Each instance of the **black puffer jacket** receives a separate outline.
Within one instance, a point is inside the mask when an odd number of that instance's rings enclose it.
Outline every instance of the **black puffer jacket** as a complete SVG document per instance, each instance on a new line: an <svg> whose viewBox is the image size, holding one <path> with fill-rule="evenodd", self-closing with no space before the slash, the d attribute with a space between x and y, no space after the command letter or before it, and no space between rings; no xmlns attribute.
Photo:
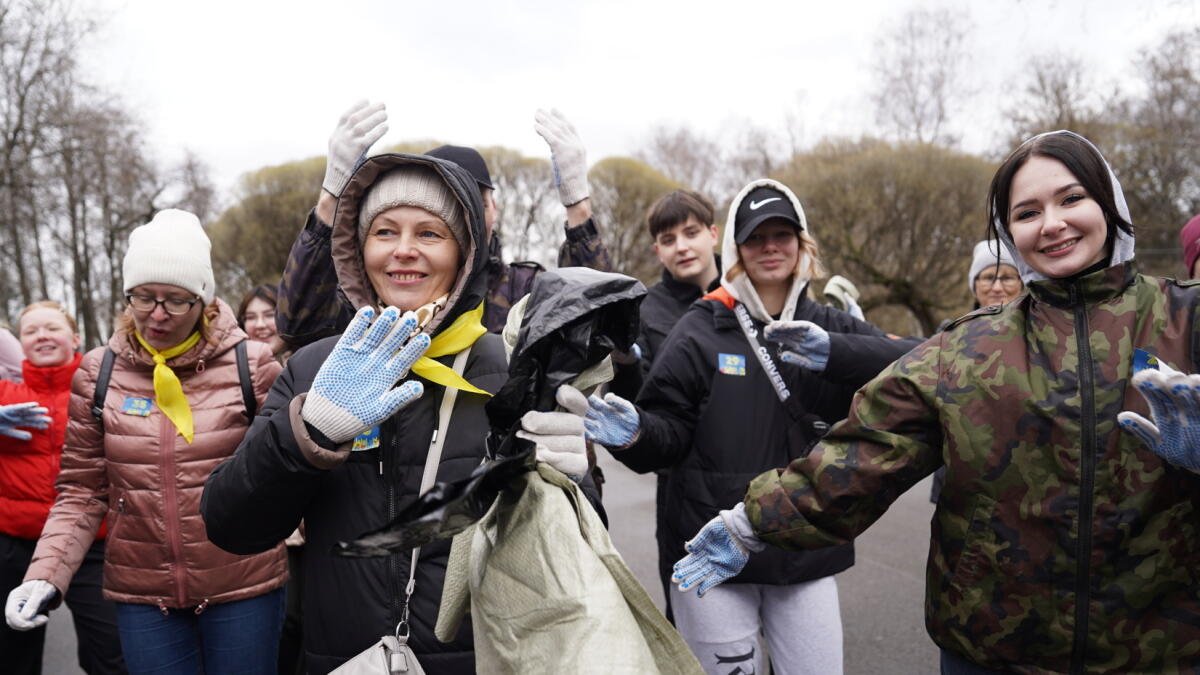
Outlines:
<svg viewBox="0 0 1200 675"><path fill-rule="evenodd" d="M820 424L799 425L800 445L789 443L789 428L794 425L749 345L731 308L732 298L720 290L692 306L679 322L657 357L637 402L643 430L635 444L612 455L639 473L670 467L666 493L667 513L665 520L671 562L684 557L684 544L721 510L739 502L750 480L769 468L784 466L819 439ZM856 389L916 344L913 340L893 340L871 325L838 310L812 302L801 295L792 319L813 321L831 333L831 352L825 375L818 375L779 361L775 345L761 338L762 323L755 321L761 344L771 350L785 383L807 413L830 425L845 417ZM849 545L801 553L788 552L770 547L752 556L744 571L726 583L793 584L834 574L853 565L853 547Z"/></svg>
<svg viewBox="0 0 1200 675"><path fill-rule="evenodd" d="M426 381L424 395L381 425L379 448L355 452L314 441L299 414L304 394L339 338L324 339L298 351L288 362L235 456L214 471L206 486L201 507L211 540L228 551L243 552L266 550L290 534L303 518L306 528L304 628L308 672L327 673L396 628L409 571L409 554L370 559L349 559L332 556L332 545L385 525L416 497L444 388ZM361 255L356 251L358 203L378 174L405 164L429 165L443 176L465 208L471 239L464 269L450 294L446 310L427 329L435 335L463 312L479 305L487 291L483 272L486 250L479 193L471 176L455 165L424 156L386 155L369 158L356 172L338 204L333 230L333 252L341 286L354 305L375 304L374 293L362 269ZM457 642L442 645L433 636L449 549L448 541L422 548L410 612L412 627L410 643L428 673L474 673L471 631L461 631ZM446 435L437 480L456 480L468 476L484 457L486 431L485 396L459 391ZM508 374L500 337L488 334L474 344L464 372L465 379L485 391L498 391ZM438 359L449 366L454 356Z"/></svg>

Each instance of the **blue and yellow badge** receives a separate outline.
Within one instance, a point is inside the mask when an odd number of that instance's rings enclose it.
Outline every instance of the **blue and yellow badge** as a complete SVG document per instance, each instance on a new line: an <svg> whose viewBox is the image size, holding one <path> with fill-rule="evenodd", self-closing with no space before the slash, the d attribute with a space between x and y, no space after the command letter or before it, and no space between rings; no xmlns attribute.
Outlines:
<svg viewBox="0 0 1200 675"><path fill-rule="evenodd" d="M1132 367L1133 369L1132 373L1135 374L1147 369L1159 369L1160 362L1154 355L1140 348L1134 351Z"/></svg>
<svg viewBox="0 0 1200 675"><path fill-rule="evenodd" d="M746 376L746 359L745 355L735 354L718 353L718 368L719 372L727 375Z"/></svg>
<svg viewBox="0 0 1200 675"><path fill-rule="evenodd" d="M374 426L355 437L351 447L351 451L363 451L373 449L380 446L380 431L378 426Z"/></svg>
<svg viewBox="0 0 1200 675"><path fill-rule="evenodd" d="M154 405L153 400L149 398L129 397L125 397L120 411L124 414L146 417L149 416L153 409Z"/></svg>

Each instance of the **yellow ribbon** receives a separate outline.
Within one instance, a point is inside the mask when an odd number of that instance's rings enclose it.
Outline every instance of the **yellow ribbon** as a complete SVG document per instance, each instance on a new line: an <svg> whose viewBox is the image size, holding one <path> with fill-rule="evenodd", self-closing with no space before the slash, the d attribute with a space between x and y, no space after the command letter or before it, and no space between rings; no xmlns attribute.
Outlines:
<svg viewBox="0 0 1200 675"><path fill-rule="evenodd" d="M484 306L482 302L476 308L461 315L448 327L432 339L430 347L425 353L411 368L412 372L430 381L444 386L487 396L493 395L472 385L451 368L433 359L450 354L456 354L469 347L487 332L481 322Z"/></svg>
<svg viewBox="0 0 1200 675"><path fill-rule="evenodd" d="M147 343L143 337L135 331L134 335L138 342L151 356L155 364L153 379L156 403L163 412L189 444L194 440L194 424L191 410L183 391L180 381L171 368L166 365L166 361L187 352L199 342L200 334L197 330L180 344L160 352Z"/></svg>

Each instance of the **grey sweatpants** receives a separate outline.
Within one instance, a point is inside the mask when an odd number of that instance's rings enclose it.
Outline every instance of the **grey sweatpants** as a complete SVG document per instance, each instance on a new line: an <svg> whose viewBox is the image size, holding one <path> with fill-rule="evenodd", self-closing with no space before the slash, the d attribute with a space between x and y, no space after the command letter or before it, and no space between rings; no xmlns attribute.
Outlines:
<svg viewBox="0 0 1200 675"><path fill-rule="evenodd" d="M725 584L712 588L701 599L694 590L683 593L673 586L671 601L677 628L709 675L747 675L765 672L765 664L759 646L760 631L765 636L774 673L781 675L839 675L843 672L842 629L836 580L832 576L804 583L781 586L753 584Z"/></svg>

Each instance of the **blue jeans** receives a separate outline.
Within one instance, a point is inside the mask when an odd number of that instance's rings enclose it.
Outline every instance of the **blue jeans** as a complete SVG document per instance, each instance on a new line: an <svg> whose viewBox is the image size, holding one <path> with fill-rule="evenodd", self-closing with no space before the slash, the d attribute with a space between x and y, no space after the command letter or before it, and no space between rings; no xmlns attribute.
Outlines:
<svg viewBox="0 0 1200 675"><path fill-rule="evenodd" d="M277 653L285 606L285 590L281 588L260 596L239 601L208 605L199 615L191 608L169 610L166 616L154 605L117 603L117 623L127 668L132 675L194 675L198 673L275 675L277 667Z"/></svg>

